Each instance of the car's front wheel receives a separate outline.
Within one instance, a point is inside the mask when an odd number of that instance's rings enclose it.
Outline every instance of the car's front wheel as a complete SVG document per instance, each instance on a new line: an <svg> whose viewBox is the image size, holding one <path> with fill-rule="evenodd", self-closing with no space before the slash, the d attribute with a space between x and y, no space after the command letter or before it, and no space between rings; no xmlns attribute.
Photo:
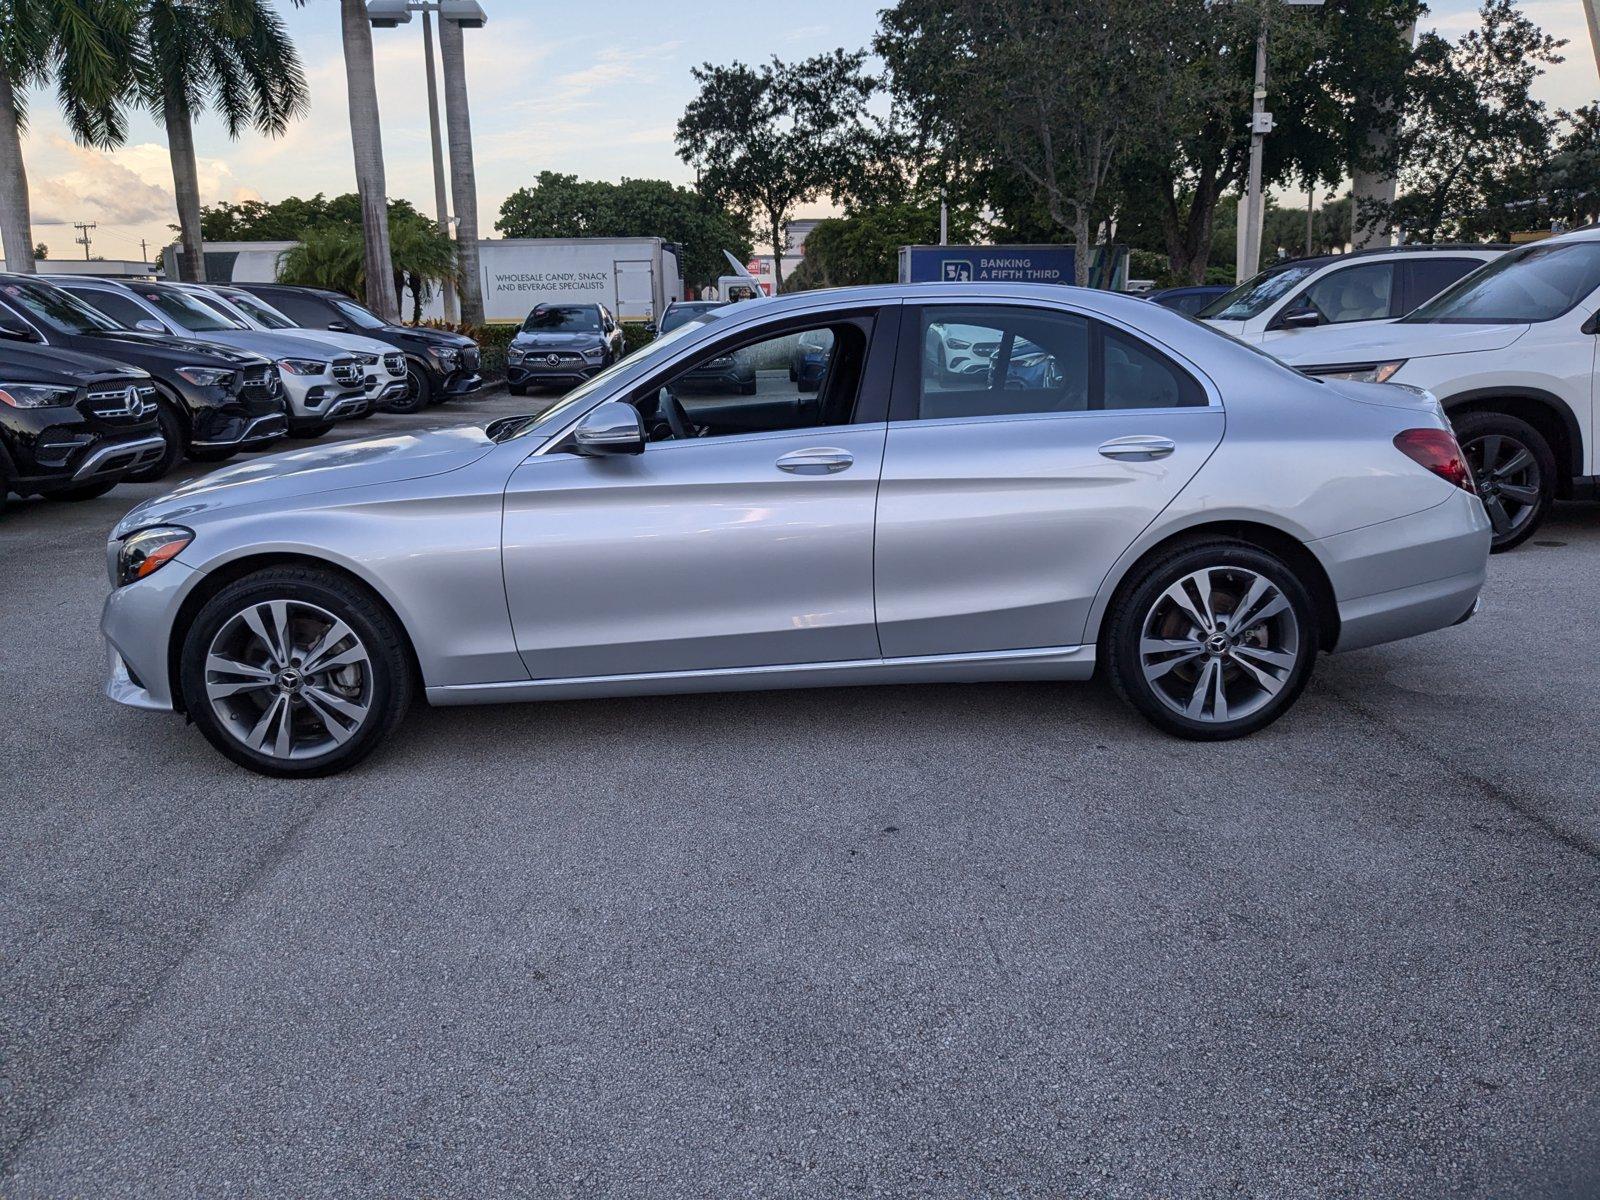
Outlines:
<svg viewBox="0 0 1600 1200"><path fill-rule="evenodd" d="M412 414L426 409L433 401L433 387L428 375L415 362L407 362L407 390L404 395L388 402L385 407L390 412L400 414Z"/></svg>
<svg viewBox="0 0 1600 1200"><path fill-rule="evenodd" d="M1152 564L1112 603L1104 646L1109 679L1115 691L1161 730L1193 740L1225 740L1255 732L1277 719L1293 704L1309 678L1319 645L1314 605L1300 578L1277 557L1246 543L1218 539L1179 549Z"/></svg>
<svg viewBox="0 0 1600 1200"><path fill-rule="evenodd" d="M291 777L328 775L348 768L370 754L398 724L410 704L414 688L408 651L392 617L364 588L337 575L309 568L281 567L262 570L228 585L202 607L184 638L179 681L187 713L215 748L232 760L262 774Z"/></svg>

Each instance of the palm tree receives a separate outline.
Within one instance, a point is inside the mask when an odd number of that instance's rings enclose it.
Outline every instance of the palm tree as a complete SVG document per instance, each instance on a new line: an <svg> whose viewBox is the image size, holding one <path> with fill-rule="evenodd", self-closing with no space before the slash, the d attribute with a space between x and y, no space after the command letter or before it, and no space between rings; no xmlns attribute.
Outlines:
<svg viewBox="0 0 1600 1200"><path fill-rule="evenodd" d="M134 29L133 0L0 0L0 246L8 270L31 273L36 269L27 180L21 149L21 136L26 117L23 95L26 89L55 80L60 103L74 137L83 144L105 148L121 144L126 130L117 101L124 85L124 68Z"/></svg>
<svg viewBox="0 0 1600 1200"><path fill-rule="evenodd" d="M394 275L397 304L403 303L403 292L408 286L412 293L412 323L421 323L423 306L437 285L456 281L458 271L457 244L439 229L436 223L419 216L390 214Z"/></svg>
<svg viewBox="0 0 1600 1200"><path fill-rule="evenodd" d="M192 127L194 116L209 106L222 117L231 138L238 138L247 126L269 136L279 136L307 108L308 92L300 60L277 13L264 0L140 0L139 54L135 62L134 84L138 97L166 125L180 228L179 259L181 277L193 281L205 280L199 188Z"/></svg>
<svg viewBox="0 0 1600 1200"><path fill-rule="evenodd" d="M392 278L392 261L386 199L386 188L370 26L364 0L340 0L342 37L347 76L347 87L357 186L361 199L363 232L365 244L365 297L369 308L386 320L399 321L398 303L386 282Z"/></svg>

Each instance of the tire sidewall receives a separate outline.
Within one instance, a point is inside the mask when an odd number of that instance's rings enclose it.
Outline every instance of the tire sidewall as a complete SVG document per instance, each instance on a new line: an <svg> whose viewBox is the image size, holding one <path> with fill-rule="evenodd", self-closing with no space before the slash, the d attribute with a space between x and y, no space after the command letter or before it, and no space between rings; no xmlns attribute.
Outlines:
<svg viewBox="0 0 1600 1200"><path fill-rule="evenodd" d="M1248 735L1274 722L1292 706L1310 679L1318 651L1319 627L1314 600L1297 575L1277 557L1246 542L1212 541L1179 549L1151 564L1114 602L1103 647L1113 688L1153 724L1164 731L1193 740L1226 740ZM1172 710L1156 694L1144 676L1139 649L1145 618L1161 593L1179 579L1201 568L1238 566L1264 576L1288 598L1299 626L1300 656L1286 685L1263 707L1245 718L1221 724L1194 720Z"/></svg>
<svg viewBox="0 0 1600 1200"><path fill-rule="evenodd" d="M166 444L162 455L154 464L125 476L125 482L139 483L154 482L162 478L177 465L184 455L186 441L182 422L166 400L158 400L157 415L158 426Z"/></svg>
<svg viewBox="0 0 1600 1200"><path fill-rule="evenodd" d="M1477 410L1452 418L1452 426L1461 445L1493 433L1513 439L1525 446L1534 456L1540 471L1540 492L1533 517L1513 536L1504 540L1496 539L1490 544L1492 553L1501 553L1515 548L1533 536L1548 516L1555 497L1557 466L1553 449L1546 438L1535 427L1518 417L1506 413Z"/></svg>
<svg viewBox="0 0 1600 1200"><path fill-rule="evenodd" d="M432 386L426 372L413 361L407 358L408 379L414 388L414 393L388 403L385 407L387 411L399 414L414 414L427 408L432 401Z"/></svg>
<svg viewBox="0 0 1600 1200"><path fill-rule="evenodd" d="M312 570L281 568L258 572L225 587L202 607L185 635L180 654L179 684L188 716L217 750L237 764L269 776L307 777L331 774L354 765L372 752L402 718L413 693L409 668L396 629L371 597L344 580ZM347 623L366 648L372 669L372 696L369 719L348 742L312 760L285 760L258 753L237 740L212 713L204 682L204 663L210 644L225 623L244 608L270 600L296 600L320 606Z"/></svg>

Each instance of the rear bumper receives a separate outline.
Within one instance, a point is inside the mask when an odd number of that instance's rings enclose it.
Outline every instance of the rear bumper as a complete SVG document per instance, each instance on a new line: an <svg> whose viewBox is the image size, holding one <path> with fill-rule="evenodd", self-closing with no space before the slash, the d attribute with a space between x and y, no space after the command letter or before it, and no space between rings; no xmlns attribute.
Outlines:
<svg viewBox="0 0 1600 1200"><path fill-rule="evenodd" d="M1431 509L1309 543L1327 571L1338 603L1340 633L1334 649L1341 652L1384 643L1447 627L1471 616L1486 578L1491 529L1478 497L1461 492Z"/></svg>

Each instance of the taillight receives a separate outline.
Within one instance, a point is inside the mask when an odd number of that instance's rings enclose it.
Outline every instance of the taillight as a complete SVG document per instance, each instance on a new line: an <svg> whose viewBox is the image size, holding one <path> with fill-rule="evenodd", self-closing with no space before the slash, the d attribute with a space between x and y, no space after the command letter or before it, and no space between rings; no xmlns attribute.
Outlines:
<svg viewBox="0 0 1600 1200"><path fill-rule="evenodd" d="M1397 449L1425 468L1448 482L1469 492L1476 493L1475 482L1464 454L1454 434L1448 430L1432 428L1418 428L1403 431L1394 437L1393 442Z"/></svg>

